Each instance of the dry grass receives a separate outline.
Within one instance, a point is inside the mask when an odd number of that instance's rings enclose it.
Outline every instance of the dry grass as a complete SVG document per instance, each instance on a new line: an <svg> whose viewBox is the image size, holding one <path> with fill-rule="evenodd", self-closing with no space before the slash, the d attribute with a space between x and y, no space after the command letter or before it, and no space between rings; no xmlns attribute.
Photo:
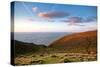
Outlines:
<svg viewBox="0 0 100 67"><path fill-rule="evenodd" d="M73 62L77 62L90 61L96 61L97 59L96 54L89 54L75 53L53 53L55 54L50 54L46 55L48 54L42 56L40 55L33 55L35 56L31 55L18 57L15 58L15 64L18 65L22 65L35 64L47 64L60 63L64 63Z"/></svg>

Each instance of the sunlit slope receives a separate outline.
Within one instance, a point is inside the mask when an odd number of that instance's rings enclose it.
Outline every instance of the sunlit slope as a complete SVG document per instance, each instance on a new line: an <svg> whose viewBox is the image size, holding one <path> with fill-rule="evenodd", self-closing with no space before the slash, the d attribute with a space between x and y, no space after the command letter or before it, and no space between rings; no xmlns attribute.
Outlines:
<svg viewBox="0 0 100 67"><path fill-rule="evenodd" d="M49 47L51 47L59 50L59 51L63 50L69 52L67 51L78 52L96 52L97 46L97 31L95 30L96 31L91 31L78 33L66 36L63 37L53 42Z"/></svg>

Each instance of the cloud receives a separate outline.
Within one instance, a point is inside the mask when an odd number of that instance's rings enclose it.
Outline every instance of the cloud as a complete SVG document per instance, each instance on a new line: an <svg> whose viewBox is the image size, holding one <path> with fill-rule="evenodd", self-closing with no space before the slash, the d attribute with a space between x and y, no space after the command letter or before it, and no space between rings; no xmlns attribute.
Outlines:
<svg viewBox="0 0 100 67"><path fill-rule="evenodd" d="M69 22L67 23L74 23L72 24L77 23L83 23L88 22L86 23L91 22L96 22L97 21L97 17L87 17L84 19L85 18L74 16L76 17L71 17L67 18L64 20L59 20L62 22L67 22L65 23Z"/></svg>
<svg viewBox="0 0 100 67"><path fill-rule="evenodd" d="M71 17L67 18L64 20L60 20L60 22L63 22L68 23L69 26L76 26L85 27L87 23L89 25L90 24L91 26L92 23L97 24L95 22L97 21L97 17L88 17L87 19L87 16L85 20L84 18L75 16L76 17Z"/></svg>
<svg viewBox="0 0 100 67"><path fill-rule="evenodd" d="M94 22L95 21L96 22L97 21L97 17L89 17L85 19L85 22Z"/></svg>
<svg viewBox="0 0 100 67"><path fill-rule="evenodd" d="M66 20L61 20L61 22L70 23L67 25L71 25L72 27L72 25L79 26L85 26L80 24L82 21L83 23L83 18L75 16L73 17L66 18Z"/></svg>
<svg viewBox="0 0 100 67"><path fill-rule="evenodd" d="M83 19L80 17L72 17L68 18L68 21L74 23L78 23L82 22Z"/></svg>
<svg viewBox="0 0 100 67"><path fill-rule="evenodd" d="M55 20L54 19L46 18L42 18L44 19L40 18L41 19L35 18L36 19L32 18L31 18L26 19L30 22L45 22L43 21L48 22L55 22Z"/></svg>
<svg viewBox="0 0 100 67"><path fill-rule="evenodd" d="M35 12L39 9L36 7L32 7L32 11Z"/></svg>
<svg viewBox="0 0 100 67"><path fill-rule="evenodd" d="M70 15L68 14L70 13L65 12L53 11L49 12L42 12L38 14L39 17L46 18L62 18Z"/></svg>

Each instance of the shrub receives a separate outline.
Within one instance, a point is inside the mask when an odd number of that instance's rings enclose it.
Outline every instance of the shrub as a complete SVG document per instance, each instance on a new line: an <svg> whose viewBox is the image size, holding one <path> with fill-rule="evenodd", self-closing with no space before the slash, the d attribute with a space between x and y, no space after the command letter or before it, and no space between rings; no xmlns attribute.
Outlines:
<svg viewBox="0 0 100 67"><path fill-rule="evenodd" d="M31 61L30 64L43 64L43 60L33 60L35 61Z"/></svg>
<svg viewBox="0 0 100 67"><path fill-rule="evenodd" d="M64 58L64 63L72 62L72 61L66 58L65 60Z"/></svg>
<svg viewBox="0 0 100 67"><path fill-rule="evenodd" d="M42 54L39 56L43 57L45 55Z"/></svg>
<svg viewBox="0 0 100 67"><path fill-rule="evenodd" d="M67 54L63 56L69 56Z"/></svg>
<svg viewBox="0 0 100 67"><path fill-rule="evenodd" d="M52 55L51 57L58 57L56 55Z"/></svg>
<svg viewBox="0 0 100 67"><path fill-rule="evenodd" d="M32 57L36 57L34 54Z"/></svg>

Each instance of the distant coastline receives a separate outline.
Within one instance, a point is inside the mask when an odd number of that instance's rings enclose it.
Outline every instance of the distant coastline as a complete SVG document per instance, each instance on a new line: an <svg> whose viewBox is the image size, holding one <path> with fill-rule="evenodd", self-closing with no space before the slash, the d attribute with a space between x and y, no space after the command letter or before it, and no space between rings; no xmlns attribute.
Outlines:
<svg viewBox="0 0 100 67"><path fill-rule="evenodd" d="M72 34L73 33L61 32L25 32L27 33L23 32L16 32L18 33L14 33L14 40L16 40L29 43L42 44L46 45L47 46L53 42L54 41L55 41L64 36Z"/></svg>

